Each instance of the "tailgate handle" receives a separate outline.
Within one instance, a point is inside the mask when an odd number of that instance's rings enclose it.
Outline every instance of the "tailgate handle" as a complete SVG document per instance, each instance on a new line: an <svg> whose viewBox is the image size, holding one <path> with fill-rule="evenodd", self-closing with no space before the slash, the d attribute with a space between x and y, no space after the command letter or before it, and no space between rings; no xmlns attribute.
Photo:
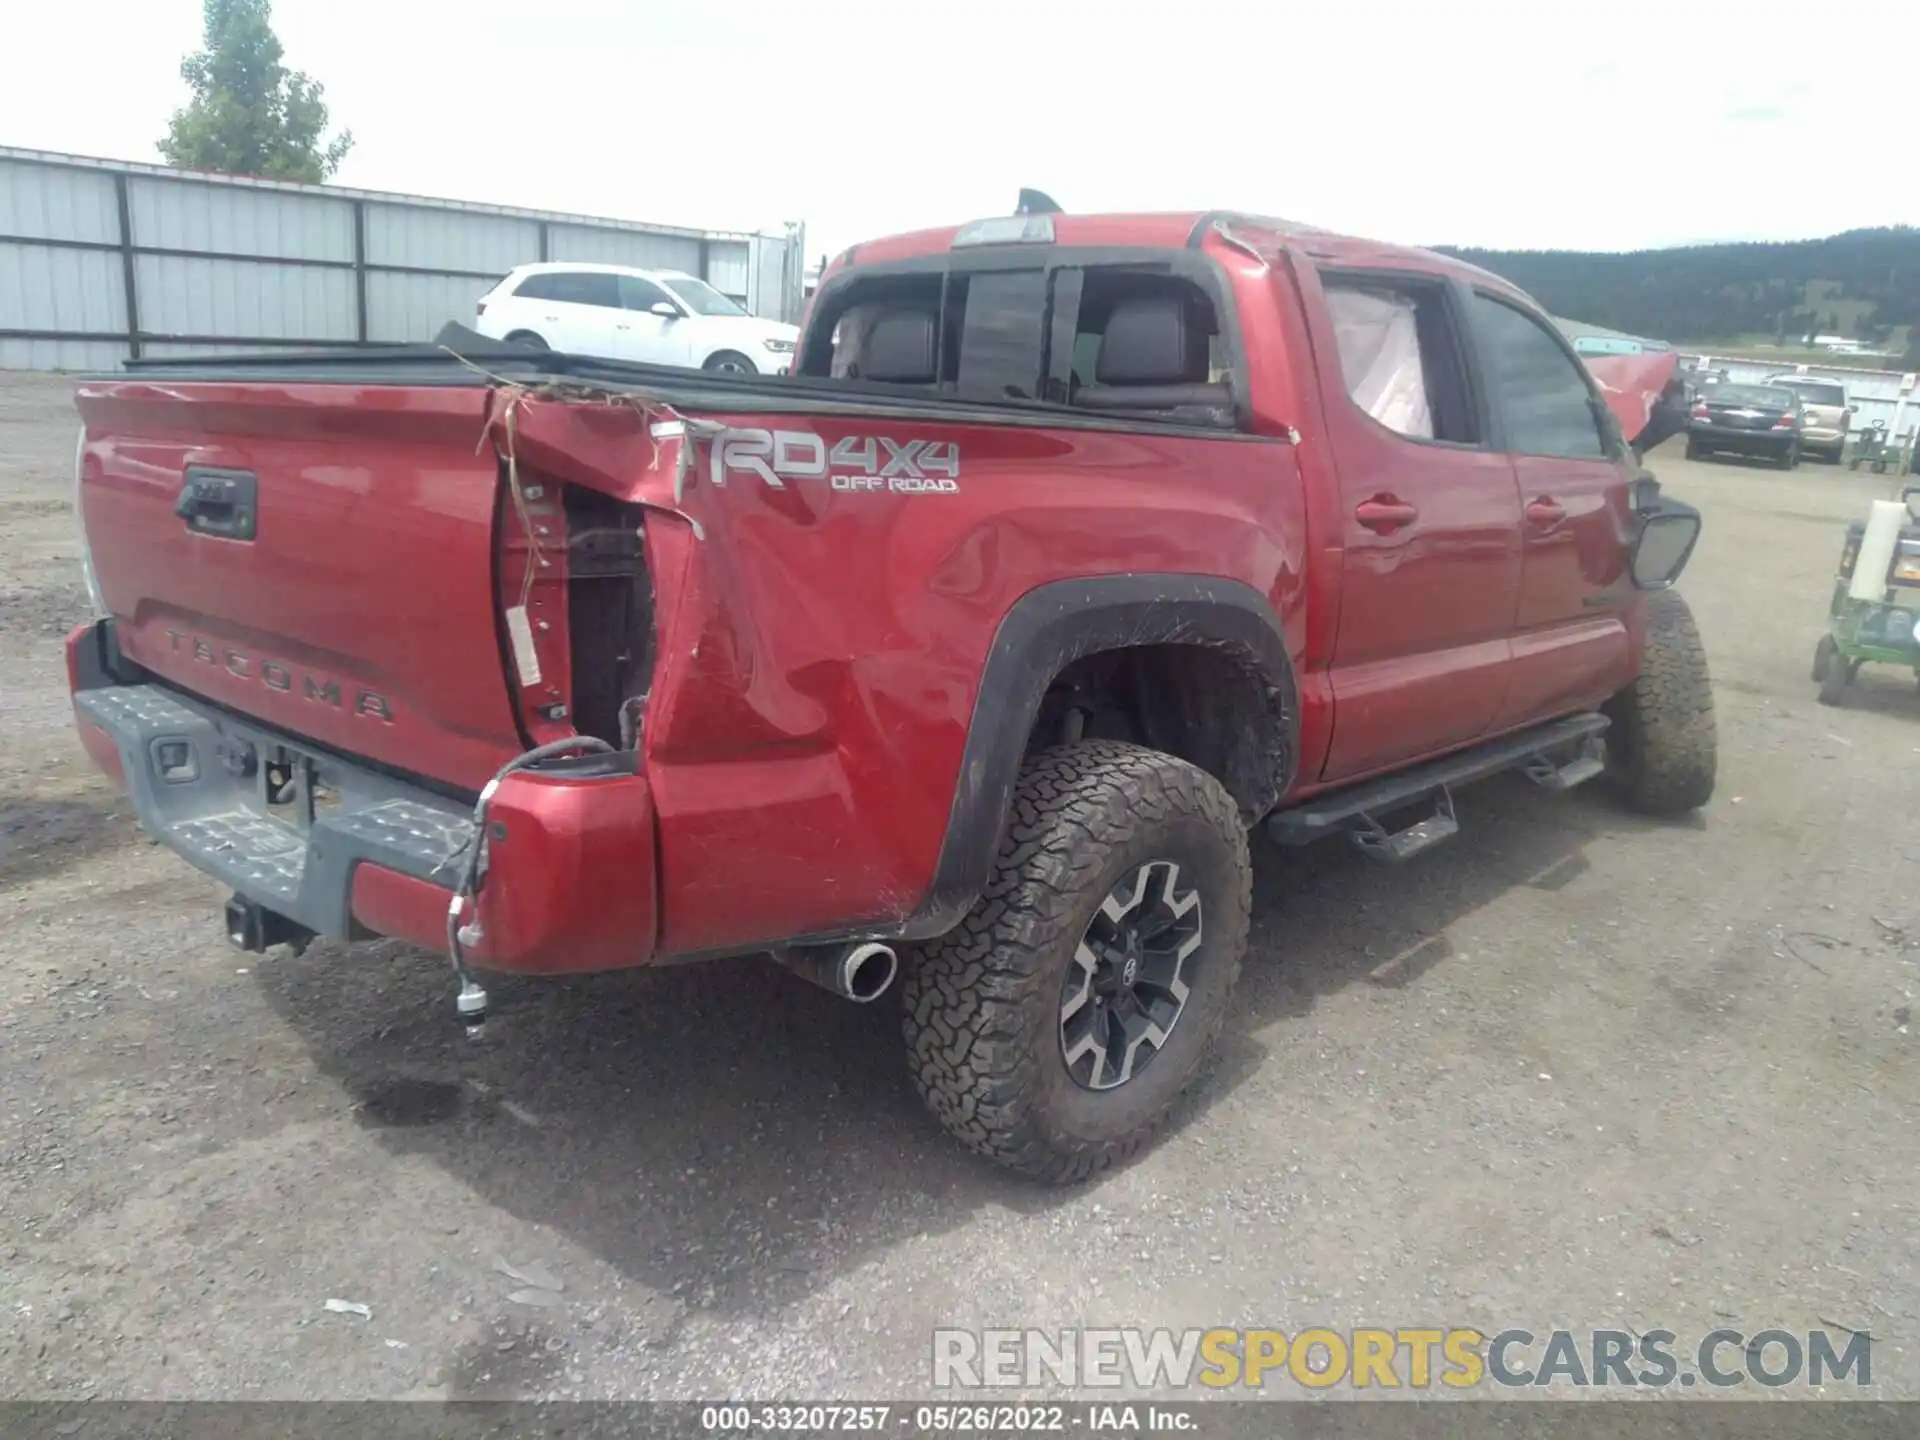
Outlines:
<svg viewBox="0 0 1920 1440"><path fill-rule="evenodd" d="M247 541L255 539L257 524L257 479L251 472L189 466L175 510L190 531L211 536Z"/></svg>

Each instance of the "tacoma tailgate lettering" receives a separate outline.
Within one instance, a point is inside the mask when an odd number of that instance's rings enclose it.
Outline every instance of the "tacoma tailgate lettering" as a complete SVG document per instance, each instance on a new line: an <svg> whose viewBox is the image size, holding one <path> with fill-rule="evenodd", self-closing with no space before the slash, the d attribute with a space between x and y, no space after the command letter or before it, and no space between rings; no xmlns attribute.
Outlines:
<svg viewBox="0 0 1920 1440"><path fill-rule="evenodd" d="M172 628L163 631L174 651L188 649L196 661L223 669L235 678L256 679L275 692L288 693L293 689L294 676L287 666L272 660L256 663L244 652L228 647L217 648L207 640ZM304 671L300 676L302 693L307 700L338 709L343 707L343 689L337 680L324 680ZM382 694L366 689L356 689L352 714L393 724L394 716L390 703Z"/></svg>

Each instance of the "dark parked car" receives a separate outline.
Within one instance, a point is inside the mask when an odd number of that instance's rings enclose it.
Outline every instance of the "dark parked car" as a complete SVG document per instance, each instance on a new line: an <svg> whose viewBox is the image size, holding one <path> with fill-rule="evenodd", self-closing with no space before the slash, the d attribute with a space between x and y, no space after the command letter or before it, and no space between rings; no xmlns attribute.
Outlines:
<svg viewBox="0 0 1920 1440"><path fill-rule="evenodd" d="M1803 401L1794 391L1775 386L1723 383L1704 393L1692 409L1688 427L1687 458L1694 459L1716 452L1772 458L1784 469L1795 469L1800 461L1805 418Z"/></svg>

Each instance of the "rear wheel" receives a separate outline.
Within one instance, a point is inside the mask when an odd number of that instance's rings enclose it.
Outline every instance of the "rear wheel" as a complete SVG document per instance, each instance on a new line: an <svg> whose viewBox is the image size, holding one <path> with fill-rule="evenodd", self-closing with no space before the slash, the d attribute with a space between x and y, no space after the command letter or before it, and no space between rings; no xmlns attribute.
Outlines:
<svg viewBox="0 0 1920 1440"><path fill-rule="evenodd" d="M507 342L534 351L546 351L551 348L540 335L529 331L515 331L507 337Z"/></svg>
<svg viewBox="0 0 1920 1440"><path fill-rule="evenodd" d="M1703 646L1689 608L1677 591L1665 590L1648 596L1645 617L1646 634L1640 676L1603 707L1612 722L1607 734L1609 787L1632 808L1651 815L1670 816L1697 809L1712 796L1717 772L1717 734L1709 673Z"/></svg>
<svg viewBox="0 0 1920 1440"><path fill-rule="evenodd" d="M1845 660L1836 654L1823 676L1817 698L1821 704L1836 707L1841 706L1857 672L1858 663Z"/></svg>
<svg viewBox="0 0 1920 1440"><path fill-rule="evenodd" d="M970 1148L1012 1169L1055 1183L1077 1182L1137 1152L1167 1120L1181 1097L1202 1075L1226 1015L1248 937L1252 874L1246 830L1233 799L1213 777L1170 755L1115 741L1094 741L1047 750L1027 761L1015 793L1001 850L980 901L954 930L925 946L911 964L904 989L904 1027L915 1084L940 1123Z"/></svg>
<svg viewBox="0 0 1920 1440"><path fill-rule="evenodd" d="M710 372L732 374L754 375L758 372L752 361L742 354L732 351L721 351L709 357L704 363L702 368Z"/></svg>
<svg viewBox="0 0 1920 1440"><path fill-rule="evenodd" d="M1686 443L1685 452L1685 458L1689 460L1699 460L1707 453L1697 439L1689 437Z"/></svg>
<svg viewBox="0 0 1920 1440"><path fill-rule="evenodd" d="M1811 673L1811 680L1817 684L1824 681L1837 660L1837 645L1830 634L1821 638L1816 646Z"/></svg>
<svg viewBox="0 0 1920 1440"><path fill-rule="evenodd" d="M1793 470L1799 466L1801 459L1801 450L1798 440L1790 444L1779 460L1779 467L1784 470Z"/></svg>

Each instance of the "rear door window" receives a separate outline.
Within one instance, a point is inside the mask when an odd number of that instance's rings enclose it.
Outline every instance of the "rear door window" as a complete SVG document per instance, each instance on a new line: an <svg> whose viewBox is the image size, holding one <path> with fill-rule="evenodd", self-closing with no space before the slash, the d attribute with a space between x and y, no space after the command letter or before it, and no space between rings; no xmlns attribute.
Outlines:
<svg viewBox="0 0 1920 1440"><path fill-rule="evenodd" d="M584 272L544 272L527 277L515 292L516 296L610 308L620 308L619 276L608 273Z"/></svg>
<svg viewBox="0 0 1920 1440"><path fill-rule="evenodd" d="M1808 404L1824 406L1843 406L1847 403L1844 390L1839 384L1798 380L1776 380L1767 383L1794 391Z"/></svg>
<svg viewBox="0 0 1920 1440"><path fill-rule="evenodd" d="M1467 376L1463 353L1444 282L1381 275L1340 274L1323 276L1324 291L1340 357L1342 376L1353 404L1381 426L1411 440L1476 445L1483 439L1478 406Z"/></svg>
<svg viewBox="0 0 1920 1440"><path fill-rule="evenodd" d="M1609 452L1586 377L1553 334L1534 318L1506 302L1476 292L1473 299L1474 323L1491 386L1505 424L1507 449L1520 454L1585 459L1607 459Z"/></svg>
<svg viewBox="0 0 1920 1440"><path fill-rule="evenodd" d="M1794 390L1770 385L1727 385L1718 386L1713 393L1712 404L1717 406L1750 407L1778 410L1796 409L1801 402Z"/></svg>

